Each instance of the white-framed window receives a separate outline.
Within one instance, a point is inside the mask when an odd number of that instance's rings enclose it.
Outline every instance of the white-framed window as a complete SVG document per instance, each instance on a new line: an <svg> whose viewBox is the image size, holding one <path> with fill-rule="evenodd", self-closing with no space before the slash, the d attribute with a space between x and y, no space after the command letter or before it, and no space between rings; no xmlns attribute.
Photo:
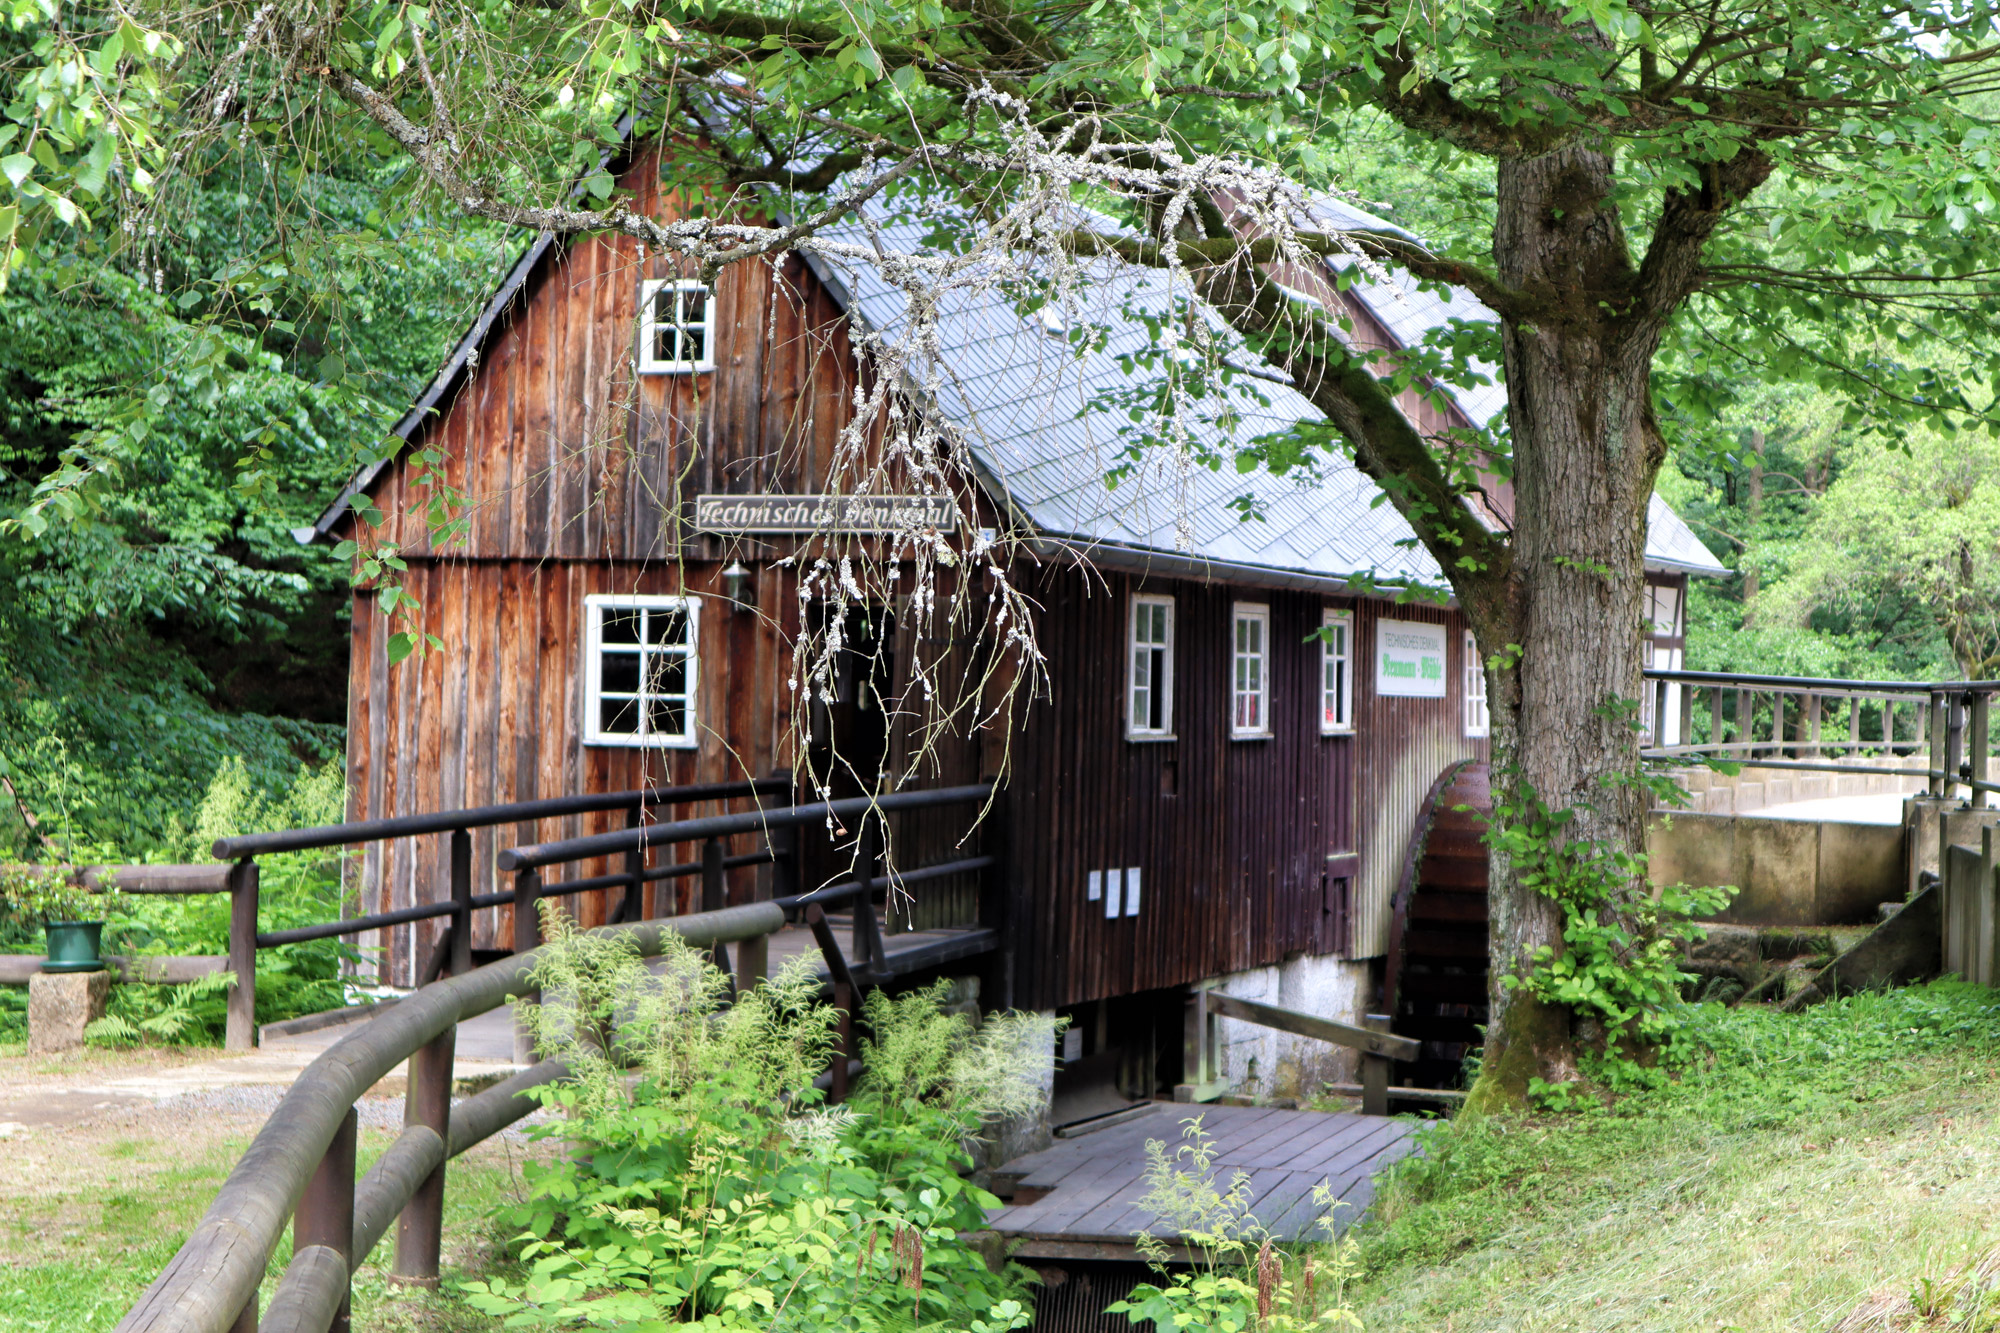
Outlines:
<svg viewBox="0 0 2000 1333"><path fill-rule="evenodd" d="M1473 634L1468 629L1463 636L1463 730L1466 737L1485 737L1491 733L1486 684L1482 660Z"/></svg>
<svg viewBox="0 0 2000 1333"><path fill-rule="evenodd" d="M1173 737L1173 659L1174 603L1171 597L1137 594L1132 598L1128 639L1127 733L1130 739L1165 739Z"/></svg>
<svg viewBox="0 0 2000 1333"><path fill-rule="evenodd" d="M1236 603L1233 608L1231 664L1231 738L1269 737L1269 608L1260 604Z"/></svg>
<svg viewBox="0 0 2000 1333"><path fill-rule="evenodd" d="M1340 734L1352 732L1353 612L1328 609L1323 611L1321 638L1321 734Z"/></svg>
<svg viewBox="0 0 2000 1333"><path fill-rule="evenodd" d="M696 745L696 712L698 603L689 598L667 596L593 595L586 597L586 646L583 732L587 745L690 748Z"/></svg>
<svg viewBox="0 0 2000 1333"><path fill-rule="evenodd" d="M646 281L641 284L638 370L643 373L693 373L713 370L712 324L714 304L713 293L707 285L695 280L667 279Z"/></svg>

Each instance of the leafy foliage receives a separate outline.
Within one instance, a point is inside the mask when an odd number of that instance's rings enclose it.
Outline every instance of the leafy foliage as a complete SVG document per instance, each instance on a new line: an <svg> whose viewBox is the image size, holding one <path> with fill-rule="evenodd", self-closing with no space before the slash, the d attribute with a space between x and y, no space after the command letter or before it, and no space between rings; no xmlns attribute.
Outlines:
<svg viewBox="0 0 2000 1333"><path fill-rule="evenodd" d="M1663 1048L1672 1057L1685 1032L1681 985L1689 978L1679 968L1683 945L1702 934L1694 919L1714 915L1734 897L1734 888L1667 886L1653 895L1633 894L1628 886L1645 881L1644 856L1572 834L1576 808L1552 809L1528 787L1518 787L1519 796L1497 784L1486 840L1497 856L1505 857L1525 886L1556 903L1562 914L1562 948L1539 947L1527 972L1503 975L1502 984L1596 1021L1605 1033L1604 1050L1622 1070L1626 1053Z"/></svg>
<svg viewBox="0 0 2000 1333"><path fill-rule="evenodd" d="M860 1331L937 1327L991 1333L1027 1324L1019 1271L994 1272L959 1233L979 1227L992 1198L962 1180L963 1141L985 1118L1040 1104L1052 1023L1030 1015L994 1015L976 1033L964 1016L942 1014L937 989L891 1000L871 995L866 1072L849 1103L828 1109L811 1083L833 1053L838 1014L817 1001L818 979L799 960L725 1006L729 982L702 953L671 938L656 967L647 967L629 936L578 932L558 905L544 903L546 959L535 976L545 995L535 1029L540 1052L569 1062L571 1078L536 1093L564 1117L541 1131L565 1142L563 1156L528 1167L529 1198L513 1212L528 1278L470 1283L468 1300L514 1327L850 1329Z"/></svg>

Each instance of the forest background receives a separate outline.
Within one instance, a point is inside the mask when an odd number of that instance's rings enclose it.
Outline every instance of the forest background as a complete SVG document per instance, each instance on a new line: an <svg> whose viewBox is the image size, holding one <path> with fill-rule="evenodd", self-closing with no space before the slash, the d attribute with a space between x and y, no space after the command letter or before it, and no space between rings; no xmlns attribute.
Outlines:
<svg viewBox="0 0 2000 1333"><path fill-rule="evenodd" d="M0 514L20 513L70 445L141 423L145 447L101 505L66 522L18 527L0 538L0 840L7 860L146 858L185 852L210 785L238 758L251 789L281 800L308 768L339 761L344 745L349 571L325 546L300 546L290 530L309 524L416 397L524 241L441 208L389 228L370 208L391 167L320 162L319 170L273 181L248 153L200 174L199 206L141 246L112 246L119 220L69 231L0 294ZM1734 574L1692 587L1688 666L1699 669L1890 678L1988 677L2000 672L2000 442L1878 422L1869 402L1805 385L1792 388L1748 388L1710 376L1711 416L1664 423L1676 449L1659 487ZM1381 214L1437 243L1489 234L1492 178L1439 163L1374 109L1356 108L1335 119L1324 146L1344 183ZM1906 326L1884 338L1877 355L1952 381L1973 353ZM1667 352L1696 383L1715 357L1698 330ZM21 51L0 33L0 69ZM239 304L263 279L269 300ZM309 213L314 243L297 243Z"/></svg>

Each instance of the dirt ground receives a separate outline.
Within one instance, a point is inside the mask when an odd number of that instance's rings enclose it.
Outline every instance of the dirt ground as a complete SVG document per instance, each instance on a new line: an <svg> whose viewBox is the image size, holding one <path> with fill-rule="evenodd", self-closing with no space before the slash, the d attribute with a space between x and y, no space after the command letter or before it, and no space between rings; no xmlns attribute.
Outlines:
<svg viewBox="0 0 2000 1333"><path fill-rule="evenodd" d="M225 1057L212 1050L93 1051L30 1059L18 1045L0 1048L0 1333L111 1329L177 1249L290 1083L282 1062L257 1056ZM535 1148L521 1132L511 1129L454 1160L447 1174L446 1289L438 1295L389 1286L383 1269L394 1241L386 1241L356 1278L355 1328L391 1332L486 1327L454 1298L452 1282L488 1270L504 1248L491 1211L520 1192L520 1165ZM403 1112L400 1087L360 1103L362 1171L399 1133ZM288 1236L274 1260L273 1277L289 1253Z"/></svg>

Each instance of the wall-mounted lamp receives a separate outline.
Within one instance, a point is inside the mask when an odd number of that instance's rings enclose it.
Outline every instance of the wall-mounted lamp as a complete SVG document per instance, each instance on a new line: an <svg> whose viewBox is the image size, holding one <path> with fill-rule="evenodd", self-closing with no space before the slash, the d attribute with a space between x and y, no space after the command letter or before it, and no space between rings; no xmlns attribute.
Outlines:
<svg viewBox="0 0 2000 1333"><path fill-rule="evenodd" d="M720 573L725 595L737 611L750 611L756 609L754 573L740 562L733 562Z"/></svg>

